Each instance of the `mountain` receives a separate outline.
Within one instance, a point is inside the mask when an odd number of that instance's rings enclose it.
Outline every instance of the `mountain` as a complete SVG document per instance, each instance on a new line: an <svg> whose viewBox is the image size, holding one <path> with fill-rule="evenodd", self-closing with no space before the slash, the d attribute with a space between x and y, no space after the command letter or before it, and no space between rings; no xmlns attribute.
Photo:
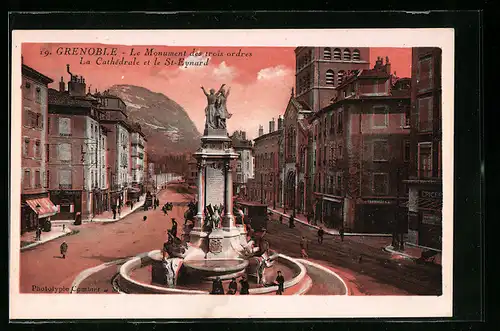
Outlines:
<svg viewBox="0 0 500 331"><path fill-rule="evenodd" d="M142 87L131 85L115 85L108 89L110 93L121 98L127 104L128 117L131 121L139 123L144 134L147 140L147 150L150 154L158 156L170 153L176 153L193 152L200 146L200 134L196 127L184 109L178 104L163 94L154 92Z"/></svg>

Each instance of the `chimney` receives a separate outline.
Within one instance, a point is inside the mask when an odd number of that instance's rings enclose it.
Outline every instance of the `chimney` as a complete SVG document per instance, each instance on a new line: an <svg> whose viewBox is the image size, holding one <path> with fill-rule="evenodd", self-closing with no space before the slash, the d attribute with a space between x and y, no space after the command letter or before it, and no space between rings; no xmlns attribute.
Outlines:
<svg viewBox="0 0 500 331"><path fill-rule="evenodd" d="M61 79L59 83L59 90L60 92L64 92L66 90L65 85L65 83L63 78L61 75Z"/></svg>
<svg viewBox="0 0 500 331"><path fill-rule="evenodd" d="M241 136L243 141L244 140L245 142L246 138L246 131L241 131Z"/></svg>
<svg viewBox="0 0 500 331"><path fill-rule="evenodd" d="M386 57L385 72L389 74L391 74L391 63L389 62L389 58L387 55Z"/></svg>
<svg viewBox="0 0 500 331"><path fill-rule="evenodd" d="M275 130L275 120L273 117L272 119L269 123L270 128L269 129L270 132L274 132Z"/></svg>
<svg viewBox="0 0 500 331"><path fill-rule="evenodd" d="M283 119L281 115L278 118L278 128L276 129L281 130L283 129Z"/></svg>
<svg viewBox="0 0 500 331"><path fill-rule="evenodd" d="M85 79L82 77L77 76L79 75L73 75L70 71L70 67L68 63L67 66L67 71L70 75L70 80L68 83L68 91L71 97L72 96L85 96L86 92L86 88Z"/></svg>
<svg viewBox="0 0 500 331"><path fill-rule="evenodd" d="M263 135L263 126L261 125L259 125L258 135L259 137Z"/></svg>

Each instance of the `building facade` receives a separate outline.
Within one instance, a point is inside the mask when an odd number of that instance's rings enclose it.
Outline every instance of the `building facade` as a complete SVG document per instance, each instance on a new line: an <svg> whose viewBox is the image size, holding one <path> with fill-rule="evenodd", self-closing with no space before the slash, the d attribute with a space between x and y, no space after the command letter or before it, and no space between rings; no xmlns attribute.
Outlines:
<svg viewBox="0 0 500 331"><path fill-rule="evenodd" d="M337 228L342 227L361 232L372 232L391 233L403 217L399 209L406 196L406 191L401 183L407 174L409 126L407 120L410 106L410 79L403 79L396 82L390 70L390 63L387 58L385 65L380 57L373 69L347 72L343 81L337 88L338 94L333 103L316 113L310 118L312 139L312 159L314 171L311 175L313 182L313 194L316 218L321 219L327 226Z"/></svg>
<svg viewBox="0 0 500 331"><path fill-rule="evenodd" d="M22 101L22 148L21 165L22 169L21 176L21 233L35 229L45 221L57 213L57 209L50 199L47 184L47 177L48 171L46 166L47 160L46 148L48 143L47 136L48 106L48 86L53 80L30 67L26 65L22 64L22 83L21 87Z"/></svg>
<svg viewBox="0 0 500 331"><path fill-rule="evenodd" d="M102 168L102 150L105 146L99 147L102 137L99 122L100 113L97 100L90 95L86 93L86 86L84 77L73 75L69 70L69 65L67 69L70 76L67 91L62 77L59 86L59 90L49 89L48 93L49 107L49 116L47 126L48 143L47 152L47 183L52 201L58 206L59 212L54 218L61 219L74 219L77 213L81 213L82 217L89 216L92 212L92 192L101 187L106 187L99 177L99 172Z"/></svg>
<svg viewBox="0 0 500 331"><path fill-rule="evenodd" d="M109 181L110 192L109 193L109 204L122 205L128 201L129 187L131 192L135 193L137 189L132 188L132 180L133 182L131 155L132 145L131 135L133 131L132 125L128 120L126 105L120 98L111 94L107 90L102 93L98 92L93 95L99 102L102 115L100 121L101 125L107 130L108 155L107 174ZM144 149L135 144L133 149L137 152ZM139 158L134 157L134 161Z"/></svg>
<svg viewBox="0 0 500 331"><path fill-rule="evenodd" d="M328 47L298 47L295 49L296 63L296 82L295 84L297 101L306 103L309 109L315 112L321 109L329 104L331 99L336 96L336 87L341 83L343 78L349 70L369 68L369 48L343 47L330 46Z"/></svg>
<svg viewBox="0 0 500 331"><path fill-rule="evenodd" d="M408 233L407 242L439 250L443 249L441 241L442 235L442 156L441 152L442 144L441 99L441 48L413 48L412 53L411 124L411 129L409 145L410 153L409 167L410 171L407 183L409 191L408 212Z"/></svg>
<svg viewBox="0 0 500 331"><path fill-rule="evenodd" d="M282 131L275 129L275 124L274 119L269 123L270 132L263 134L263 130L259 130L259 136L254 139L253 155L255 160L254 177L248 181L248 196L249 200L265 203L274 207L279 205L279 180L279 170L278 166L279 156L279 142Z"/></svg>
<svg viewBox="0 0 500 331"><path fill-rule="evenodd" d="M252 141L247 139L245 131L235 131L231 137L233 147L235 151L239 155L238 159L232 161L233 173L233 190L234 194L243 197L247 196L247 186L248 180L254 178L254 165L253 146Z"/></svg>
<svg viewBox="0 0 500 331"><path fill-rule="evenodd" d="M144 134L141 130L140 125L136 124L131 125L132 129L130 143L131 144L130 151L131 177L131 184L134 189L139 190L139 194L143 194L145 191L145 182L148 178L144 176L145 168L145 150L147 141Z"/></svg>

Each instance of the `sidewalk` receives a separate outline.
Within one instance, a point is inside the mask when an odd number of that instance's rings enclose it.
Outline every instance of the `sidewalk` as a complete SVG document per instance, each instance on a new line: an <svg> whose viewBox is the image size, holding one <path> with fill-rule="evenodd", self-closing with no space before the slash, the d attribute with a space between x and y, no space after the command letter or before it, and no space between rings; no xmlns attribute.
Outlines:
<svg viewBox="0 0 500 331"><path fill-rule="evenodd" d="M24 233L20 238L21 242L21 251L29 249L42 244L70 234L73 230L66 226L63 231L63 226L52 226L51 232L42 232L40 241L35 241L35 231L29 232Z"/></svg>
<svg viewBox="0 0 500 331"><path fill-rule="evenodd" d="M427 250L423 248L416 246L405 245L404 251L400 251L395 249L392 245L391 245L384 247L384 250L394 255L396 255L405 258L415 260L421 257L421 253ZM440 252L436 255L435 256L434 263L437 264L441 265L441 254Z"/></svg>
<svg viewBox="0 0 500 331"><path fill-rule="evenodd" d="M295 221L315 229L319 229L320 225L314 225L307 222L307 217L302 214L296 214ZM393 235L389 234L367 233L349 233L345 232L343 236L363 236L386 237L390 237ZM290 214L284 214L282 208L271 209L273 208L268 207L268 211L282 216L288 219L290 218ZM328 228L322 223L323 230L324 228L325 233L332 235L339 235L339 231L336 229L332 229Z"/></svg>
<svg viewBox="0 0 500 331"><path fill-rule="evenodd" d="M143 196L139 197L139 202L135 202L133 207L131 210L130 206L126 206L122 207L121 211L120 216L116 215L116 219L113 219L113 213L110 211L106 211L98 215L97 214L95 218L90 218L82 220L82 223L99 222L104 222L102 223L111 222L116 222L124 218L133 212L140 208L142 208L145 201L145 195L141 195Z"/></svg>

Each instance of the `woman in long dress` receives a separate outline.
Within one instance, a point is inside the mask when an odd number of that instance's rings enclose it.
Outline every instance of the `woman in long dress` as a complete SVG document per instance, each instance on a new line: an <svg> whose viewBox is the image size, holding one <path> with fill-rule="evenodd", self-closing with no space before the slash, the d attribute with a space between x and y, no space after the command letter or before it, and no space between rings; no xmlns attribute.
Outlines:
<svg viewBox="0 0 500 331"><path fill-rule="evenodd" d="M225 85L224 83L220 88L218 92L216 93L214 89L210 89L208 94L206 90L205 90L203 86L201 88L205 95L207 99L207 105L205 109L206 121L206 126L209 128L217 128L216 118L217 116L216 101L217 103L218 96L223 89Z"/></svg>
<svg viewBox="0 0 500 331"><path fill-rule="evenodd" d="M229 95L230 91L229 87L228 90L221 89L217 95L217 97L216 106L218 123L217 124L219 128L226 128L226 119L227 119L231 118L232 114L229 113L227 109L227 99Z"/></svg>

